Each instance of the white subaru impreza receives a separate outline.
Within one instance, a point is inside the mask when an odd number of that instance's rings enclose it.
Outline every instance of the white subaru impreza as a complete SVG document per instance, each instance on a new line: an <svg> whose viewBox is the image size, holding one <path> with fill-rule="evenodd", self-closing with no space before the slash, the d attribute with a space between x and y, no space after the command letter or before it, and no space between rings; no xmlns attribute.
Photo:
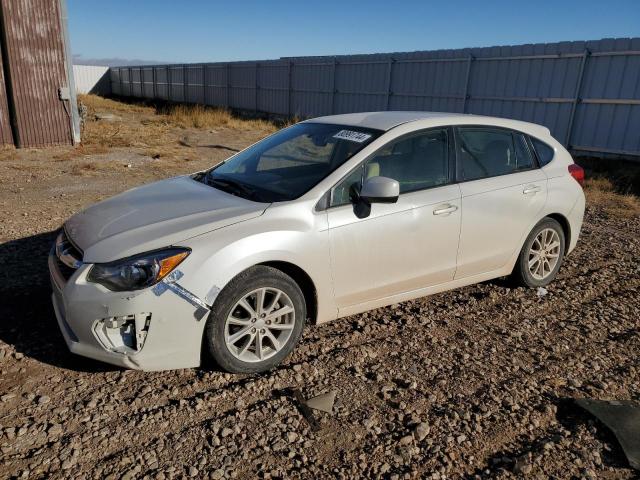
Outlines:
<svg viewBox="0 0 640 480"><path fill-rule="evenodd" d="M321 323L379 307L507 275L529 288L546 285L555 278L564 257L576 246L586 205L581 186L585 173L545 127L518 121L469 115L416 112L373 112L324 117L302 122L275 133L211 169L135 188L92 206L66 221L49 256L55 313L69 349L75 353L125 367L151 370L196 367L207 351L223 369L233 372L257 372L273 368L293 350L307 322Z"/></svg>

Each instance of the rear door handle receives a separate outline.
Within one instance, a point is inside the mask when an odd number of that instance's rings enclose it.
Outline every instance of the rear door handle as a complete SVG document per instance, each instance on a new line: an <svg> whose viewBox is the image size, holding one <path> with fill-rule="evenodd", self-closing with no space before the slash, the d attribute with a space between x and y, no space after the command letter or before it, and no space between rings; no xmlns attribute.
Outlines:
<svg viewBox="0 0 640 480"><path fill-rule="evenodd" d="M451 213L457 210L458 208L457 206L449 204L439 205L436 209L433 210L433 215L446 215Z"/></svg>
<svg viewBox="0 0 640 480"><path fill-rule="evenodd" d="M523 194L527 195L528 194L534 194L541 191L541 187L536 185L528 185L524 187Z"/></svg>

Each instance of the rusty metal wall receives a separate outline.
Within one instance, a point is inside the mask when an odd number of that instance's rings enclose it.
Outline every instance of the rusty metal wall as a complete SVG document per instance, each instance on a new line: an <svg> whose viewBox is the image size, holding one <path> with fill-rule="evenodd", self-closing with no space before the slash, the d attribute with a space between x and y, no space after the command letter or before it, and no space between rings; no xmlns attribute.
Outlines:
<svg viewBox="0 0 640 480"><path fill-rule="evenodd" d="M13 137L10 119L7 95L6 83L2 66L3 58L0 48L0 145L9 145L13 144ZM2 41L0 37L0 42Z"/></svg>
<svg viewBox="0 0 640 480"><path fill-rule="evenodd" d="M241 110L303 118L338 113L384 110L417 110L461 112L519 119L547 126L558 140L577 152L588 152L640 158L640 37L466 49L323 57L297 57L255 62L240 62L144 67L150 70L144 93L138 86L138 67L111 68L112 91L116 95L155 98L179 102L201 103Z"/></svg>
<svg viewBox="0 0 640 480"><path fill-rule="evenodd" d="M70 86L67 74L64 35L59 0L0 0L3 24L4 50L6 54L4 69L8 77L10 101L13 105L13 121L16 145L20 147L39 147L73 143L72 126L72 100L60 100L58 88Z"/></svg>

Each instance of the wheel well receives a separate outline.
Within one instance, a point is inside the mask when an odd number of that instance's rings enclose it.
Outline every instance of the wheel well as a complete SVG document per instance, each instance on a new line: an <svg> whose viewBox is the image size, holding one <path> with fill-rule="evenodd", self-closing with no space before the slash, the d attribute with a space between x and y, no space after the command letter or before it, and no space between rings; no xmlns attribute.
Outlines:
<svg viewBox="0 0 640 480"><path fill-rule="evenodd" d="M570 225L567 219L563 215L556 213L552 214L546 216L557 221L561 226L563 230L565 237L565 253L567 253L570 244L571 236L571 230Z"/></svg>
<svg viewBox="0 0 640 480"><path fill-rule="evenodd" d="M292 278L299 286L303 293L307 309L307 315L311 323L315 323L317 316L317 295L315 286L312 280L304 270L294 264L282 261L263 262L260 265L268 266L279 270Z"/></svg>

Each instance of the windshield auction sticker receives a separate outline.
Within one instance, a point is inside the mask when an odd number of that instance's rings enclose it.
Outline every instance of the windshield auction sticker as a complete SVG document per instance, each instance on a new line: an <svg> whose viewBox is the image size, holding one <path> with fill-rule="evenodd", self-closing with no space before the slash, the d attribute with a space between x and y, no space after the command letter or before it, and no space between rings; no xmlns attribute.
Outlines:
<svg viewBox="0 0 640 480"><path fill-rule="evenodd" d="M370 134L355 131L345 130L341 130L332 137L334 138L341 139L355 142L362 143L372 137Z"/></svg>

